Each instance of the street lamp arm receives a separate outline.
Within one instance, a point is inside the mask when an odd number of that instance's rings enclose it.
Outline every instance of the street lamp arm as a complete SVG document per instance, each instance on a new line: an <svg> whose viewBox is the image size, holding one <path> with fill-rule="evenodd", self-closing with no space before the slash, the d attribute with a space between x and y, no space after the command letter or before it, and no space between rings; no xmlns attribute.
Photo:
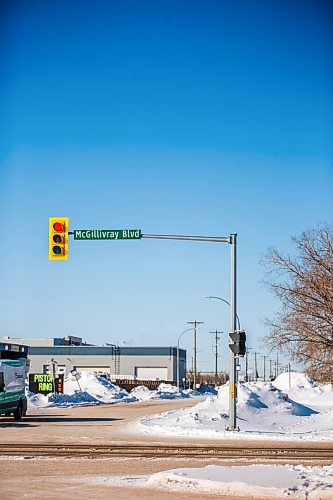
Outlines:
<svg viewBox="0 0 333 500"><path fill-rule="evenodd" d="M194 330L193 326L192 328L189 328L183 331L180 335L178 339L178 344L177 344L179 348L179 343L182 337L185 333L189 331Z"/></svg>
<svg viewBox="0 0 333 500"><path fill-rule="evenodd" d="M228 305L230 308L230 302L220 297L216 296L204 296L204 298L213 299L217 299L222 301ZM236 313L236 317L238 326L238 330L241 330L241 327L239 318L237 314Z"/></svg>
<svg viewBox="0 0 333 500"><path fill-rule="evenodd" d="M204 296L204 298L212 299L216 299L220 300L224 302L228 305L230 306L230 302L227 301L227 300L217 296L213 296L209 295L211 296Z"/></svg>
<svg viewBox="0 0 333 500"><path fill-rule="evenodd" d="M177 387L179 390L179 344L182 337L185 333L189 331L194 330L194 327L190 327L192 328L188 328L181 333L178 339L177 346Z"/></svg>

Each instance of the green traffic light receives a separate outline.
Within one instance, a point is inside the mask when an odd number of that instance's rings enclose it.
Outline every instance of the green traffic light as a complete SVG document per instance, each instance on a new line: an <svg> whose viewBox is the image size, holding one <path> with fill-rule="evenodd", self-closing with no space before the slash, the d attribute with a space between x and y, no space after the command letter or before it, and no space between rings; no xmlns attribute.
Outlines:
<svg viewBox="0 0 333 500"><path fill-rule="evenodd" d="M53 248L52 249L54 254L57 255L61 255L62 251L61 253L61 247L59 246L53 246Z"/></svg>

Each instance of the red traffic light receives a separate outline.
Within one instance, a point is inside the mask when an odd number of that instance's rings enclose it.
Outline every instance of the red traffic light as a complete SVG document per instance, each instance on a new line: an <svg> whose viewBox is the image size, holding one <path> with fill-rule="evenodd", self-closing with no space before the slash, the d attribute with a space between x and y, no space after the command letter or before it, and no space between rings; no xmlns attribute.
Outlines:
<svg viewBox="0 0 333 500"><path fill-rule="evenodd" d="M59 222L55 222L53 225L53 229L57 232L61 232L65 229L64 228L63 224Z"/></svg>

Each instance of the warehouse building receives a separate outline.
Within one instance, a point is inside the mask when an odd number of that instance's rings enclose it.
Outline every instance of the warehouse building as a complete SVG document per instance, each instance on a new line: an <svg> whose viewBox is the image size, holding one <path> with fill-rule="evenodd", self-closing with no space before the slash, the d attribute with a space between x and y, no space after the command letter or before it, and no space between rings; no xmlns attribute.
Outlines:
<svg viewBox="0 0 333 500"><path fill-rule="evenodd" d="M29 356L31 364L30 373L46 373L67 375L71 370L84 371L93 371L101 375L105 375L112 381L124 379L131 380L157 380L175 382L177 378L177 347L169 346L165 347L153 346L117 346L113 344L107 344L100 346L84 343L80 337L69 336L64 338L42 339L28 339L3 337L2 342L13 343L24 346L29 346ZM186 378L186 350L179 349L179 381Z"/></svg>
<svg viewBox="0 0 333 500"><path fill-rule="evenodd" d="M1 342L0 340L0 358L3 359L16 359L21 356L23 358L27 358L29 350L29 347L25 345L10 342L6 341L7 342Z"/></svg>

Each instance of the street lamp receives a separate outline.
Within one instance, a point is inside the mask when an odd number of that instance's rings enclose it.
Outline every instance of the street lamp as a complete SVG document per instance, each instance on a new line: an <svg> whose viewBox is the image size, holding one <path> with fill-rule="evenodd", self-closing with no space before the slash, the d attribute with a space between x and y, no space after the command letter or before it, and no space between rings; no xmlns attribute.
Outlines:
<svg viewBox="0 0 333 500"><path fill-rule="evenodd" d="M57 365L60 363L53 358L50 361L51 364L52 362L52 366L53 384L53 389L54 397L56 394L55 380L56 370L56 365Z"/></svg>
<svg viewBox="0 0 333 500"><path fill-rule="evenodd" d="M221 297L213 296L207 296L206 298L221 300L227 304L230 308L230 331L229 335L235 335L236 331L236 322L238 325L239 333L240 331L240 322L236 310L237 285L236 281L237 277L237 268L236 245L237 234L232 234L230 239L231 247L230 272L230 303ZM233 351L230 348L230 363L229 386L229 424L225 430L232 431L240 430L237 426L237 411L236 407L237 395L237 376L236 365L237 359Z"/></svg>
<svg viewBox="0 0 333 500"><path fill-rule="evenodd" d="M197 325L202 324L204 323L196 320L194 321L190 321L186 322L189 324L193 324L194 326L194 354L193 379L193 387L195 391L196 389L196 373L197 369L196 368L197 348L197 333L196 335L197 330L196 329Z"/></svg>
<svg viewBox="0 0 333 500"><path fill-rule="evenodd" d="M178 339L177 348L177 387L179 390L179 346L180 340L183 335L184 334L189 331L194 330L194 326L183 331L180 335Z"/></svg>
<svg viewBox="0 0 333 500"><path fill-rule="evenodd" d="M204 296L203 298L211 299L215 299L220 300L227 304L230 308L230 303L226 300L220 297L216 296ZM238 328L239 332L241 330L240 321L238 315L236 314L237 324L238 324Z"/></svg>

